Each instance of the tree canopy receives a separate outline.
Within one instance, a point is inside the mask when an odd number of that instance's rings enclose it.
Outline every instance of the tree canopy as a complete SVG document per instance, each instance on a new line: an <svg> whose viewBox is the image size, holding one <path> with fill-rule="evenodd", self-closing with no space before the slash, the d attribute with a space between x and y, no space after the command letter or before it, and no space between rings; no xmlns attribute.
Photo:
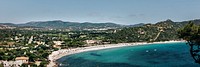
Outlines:
<svg viewBox="0 0 200 67"><path fill-rule="evenodd" d="M187 41L188 43L189 46L190 44L190 53L193 58L194 59L196 63L200 63L200 25L195 25L194 23L190 22L185 26L186 27L180 28L178 31L180 39L181 38Z"/></svg>
<svg viewBox="0 0 200 67"><path fill-rule="evenodd" d="M194 23L190 22L184 27L179 29L178 32L179 37L182 38L187 41L191 42L200 43L200 25L195 25Z"/></svg>

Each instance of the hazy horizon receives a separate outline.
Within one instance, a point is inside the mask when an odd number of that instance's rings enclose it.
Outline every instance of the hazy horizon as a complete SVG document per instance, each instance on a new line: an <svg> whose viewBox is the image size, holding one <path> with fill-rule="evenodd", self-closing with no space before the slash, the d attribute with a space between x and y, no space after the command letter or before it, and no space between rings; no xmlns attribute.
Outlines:
<svg viewBox="0 0 200 67"><path fill-rule="evenodd" d="M47 21L58 20L74 22L82 22L103 23L110 22L118 24L128 25L142 23L154 23L165 20L170 19L177 22L182 21L192 20L196 19L200 19L200 7L199 0L191 0L193 1L185 0L153 0L149 1L143 0L58 0L60 1L54 0L14 0L1 0L0 5L0 23L13 23L17 24L30 22L33 21Z"/></svg>

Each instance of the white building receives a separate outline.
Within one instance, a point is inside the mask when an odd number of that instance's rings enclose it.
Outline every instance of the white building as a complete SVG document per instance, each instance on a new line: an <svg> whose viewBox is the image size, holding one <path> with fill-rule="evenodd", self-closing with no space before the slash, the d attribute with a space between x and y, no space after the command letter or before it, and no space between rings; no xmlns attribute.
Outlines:
<svg viewBox="0 0 200 67"><path fill-rule="evenodd" d="M24 63L28 63L29 58L27 57L16 57L15 61L0 61L0 63L2 63L4 67L13 67L11 66L15 67L19 67Z"/></svg>
<svg viewBox="0 0 200 67"><path fill-rule="evenodd" d="M88 44L99 44L103 41L99 40L86 40L84 41Z"/></svg>

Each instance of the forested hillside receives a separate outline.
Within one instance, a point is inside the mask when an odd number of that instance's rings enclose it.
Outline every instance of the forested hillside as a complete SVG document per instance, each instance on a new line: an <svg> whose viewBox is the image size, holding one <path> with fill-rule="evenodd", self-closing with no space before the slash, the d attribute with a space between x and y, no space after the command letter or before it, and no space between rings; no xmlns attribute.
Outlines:
<svg viewBox="0 0 200 67"><path fill-rule="evenodd" d="M119 30L115 33L107 37L111 38L108 40L115 43L122 42L141 42L148 41L146 42L160 41L177 40L181 39L179 38L178 38L177 34L177 30L182 27L186 25L189 21L177 22L172 22L174 21L167 19L169 20L159 22L155 24L146 24L142 26L138 27L125 28L121 30ZM198 25L199 23L200 25L200 21L198 20L189 20L192 22Z"/></svg>

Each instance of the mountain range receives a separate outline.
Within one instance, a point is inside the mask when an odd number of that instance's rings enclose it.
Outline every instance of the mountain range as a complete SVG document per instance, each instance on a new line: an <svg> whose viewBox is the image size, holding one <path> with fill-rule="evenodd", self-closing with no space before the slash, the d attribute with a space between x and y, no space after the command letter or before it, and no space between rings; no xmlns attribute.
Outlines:
<svg viewBox="0 0 200 67"><path fill-rule="evenodd" d="M86 22L82 23L74 22L67 22L59 20L55 20L53 21L44 21L30 22L22 24L18 24L6 23L0 23L0 25L5 25L13 27L39 27L44 28L59 29L69 29L76 30L91 29L100 29L104 28L109 29L114 29L128 27L134 27L143 25L145 24L140 23L142 24L130 25L123 25L112 23L94 23Z"/></svg>
<svg viewBox="0 0 200 67"><path fill-rule="evenodd" d="M0 23L0 26L4 25L14 27L26 27L41 28L57 29L67 29L76 30L91 29L100 29L104 28L109 29L114 29L128 27L138 27L146 25L147 24L142 23L133 25L124 25L112 23L94 23L86 22L82 23L74 22L68 22L59 20L55 20L53 21L40 21L30 22L22 24L5 23ZM185 21L179 22L175 22L169 19L168 20L155 23L154 25L161 26L169 26L171 25L175 27L175 28L179 28L183 26L189 22L190 21L194 22L196 24L200 24L200 19Z"/></svg>

